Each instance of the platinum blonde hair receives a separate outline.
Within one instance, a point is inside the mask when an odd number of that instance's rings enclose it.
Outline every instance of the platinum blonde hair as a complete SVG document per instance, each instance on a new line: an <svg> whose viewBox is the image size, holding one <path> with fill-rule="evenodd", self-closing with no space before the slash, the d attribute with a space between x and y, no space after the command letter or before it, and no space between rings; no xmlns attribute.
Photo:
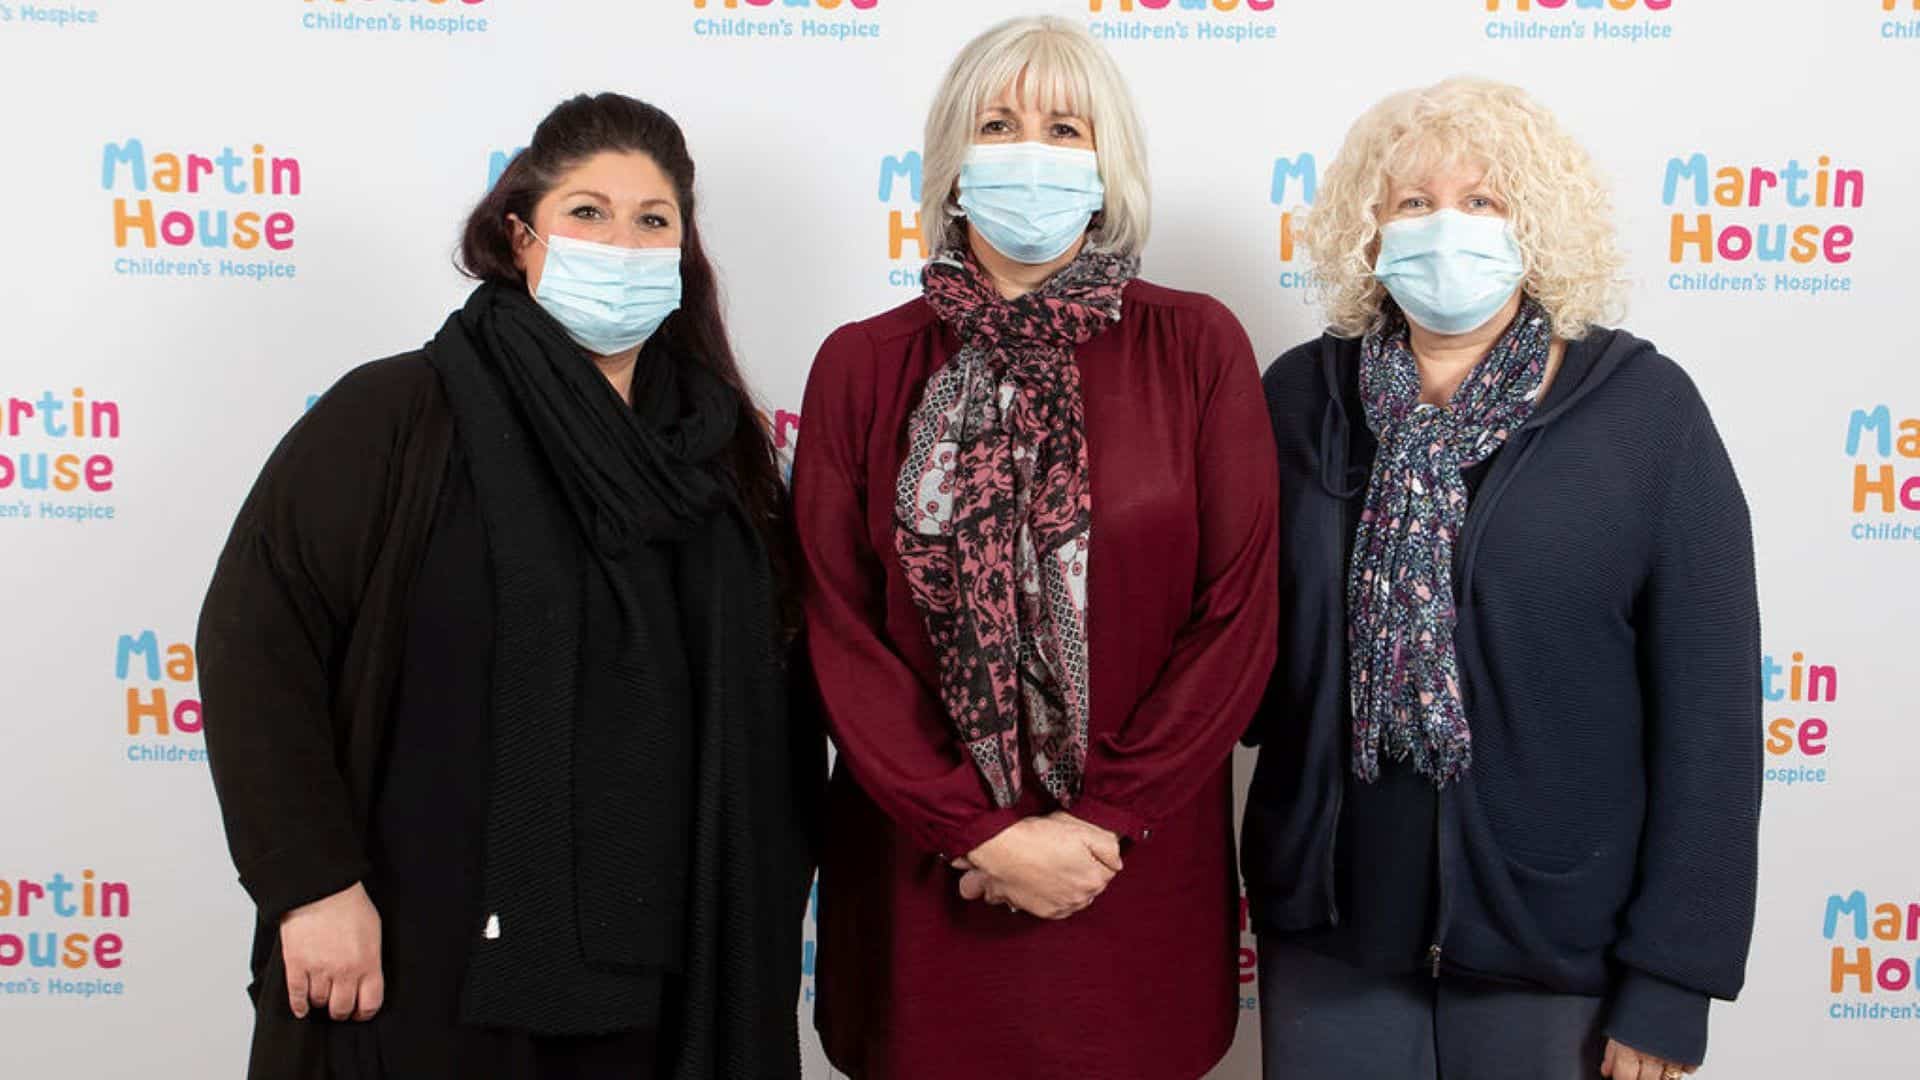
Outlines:
<svg viewBox="0 0 1920 1080"><path fill-rule="evenodd" d="M1386 291L1372 276L1384 206L1392 182L1417 183L1452 165L1485 166L1487 187L1504 202L1526 267L1521 288L1547 309L1558 337L1580 339L1590 327L1618 316L1624 291L1623 259L1617 248L1608 186L1589 155L1545 108L1518 87L1483 79L1457 78L1385 98L1360 117L1319 183L1318 197L1300 231L1319 281L1317 291L1333 331L1344 336L1359 336L1382 326Z"/></svg>
<svg viewBox="0 0 1920 1080"><path fill-rule="evenodd" d="M1149 229L1150 195L1143 134L1131 94L1112 57L1081 24L1056 16L1017 17L988 29L965 46L945 74L930 111L924 136L921 226L934 256L965 245L954 202L958 177L970 147L980 112L1009 85L1021 105L1082 116L1090 120L1105 195L1103 208L1088 236L1089 250L1134 256L1144 247Z"/></svg>

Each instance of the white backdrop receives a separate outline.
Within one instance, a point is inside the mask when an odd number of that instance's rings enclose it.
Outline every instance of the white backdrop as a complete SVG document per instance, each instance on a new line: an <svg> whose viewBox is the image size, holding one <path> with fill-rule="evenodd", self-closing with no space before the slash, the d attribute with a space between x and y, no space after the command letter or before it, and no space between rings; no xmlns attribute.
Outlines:
<svg viewBox="0 0 1920 1080"><path fill-rule="evenodd" d="M1145 114L1156 199L1146 276L1224 299L1268 358L1320 328L1283 249L1283 211L1311 200L1305 158L1323 168L1358 111L1388 91L1468 71L1528 85L1586 140L1610 175L1637 286L1627 326L1656 342L1700 381L1734 454L1758 524L1771 732L1759 929L1744 1000L1715 1010L1710 1077L1909 1077L1920 1060L1920 797L1913 671L1920 614L1920 335L1912 320L1920 196L1920 3L1915 0L609 0L0 0L0 675L0 1076L85 1078L238 1076L245 1053L248 905L227 861L202 754L190 647L200 596L230 519L268 450L310 399L351 365L420 344L468 289L448 261L459 223L504 154L564 95L610 88L656 101L683 122L702 170L703 228L725 281L736 343L789 445L810 356L831 328L910 298L918 251L889 252L890 215L914 224L914 151L934 82L960 43L999 17L1042 10L1089 20L1110 41ZM1809 261L1725 258L1783 226L1815 236ZM1242 1042L1218 1076L1257 1076L1250 974ZM1706 214L1723 256L1672 238ZM190 192L163 155L206 157ZM154 245L135 223L150 198ZM811 1075L826 1075L807 1025Z"/></svg>

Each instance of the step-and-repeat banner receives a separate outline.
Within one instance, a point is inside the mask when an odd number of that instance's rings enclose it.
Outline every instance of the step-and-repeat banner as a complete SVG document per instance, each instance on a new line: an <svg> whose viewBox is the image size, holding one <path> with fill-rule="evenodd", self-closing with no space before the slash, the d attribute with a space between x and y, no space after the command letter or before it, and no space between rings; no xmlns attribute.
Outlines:
<svg viewBox="0 0 1920 1080"><path fill-rule="evenodd" d="M1001 17L1045 11L1085 21L1119 59L1145 116L1155 198L1147 277L1222 298L1268 358L1320 330L1292 229L1351 120L1386 92L1469 72L1525 84L1585 140L1609 175L1636 286L1626 324L1688 368L1714 408L1754 508L1763 578L1766 775L1763 888L1748 989L1737 1005L1715 1008L1709 1077L1909 1077L1920 1059L1920 745L1915 675L1920 660L1920 133L1920 0L163 0L0 0L0 1076L25 1078L237 1077L245 1055L248 904L227 860L206 769L192 640L200 597L232 515L269 449L316 395L352 365L421 344L468 289L449 262L461 218L551 105L580 90L614 89L660 103L683 123L701 170L703 228L726 285L732 329L783 449L806 435L798 404L812 354L833 327L904 302L918 289L921 124L937 78L962 42ZM1256 1077L1253 940L1247 936L1240 975L1245 1036L1216 1076ZM807 1026L810 1075L829 1075Z"/></svg>

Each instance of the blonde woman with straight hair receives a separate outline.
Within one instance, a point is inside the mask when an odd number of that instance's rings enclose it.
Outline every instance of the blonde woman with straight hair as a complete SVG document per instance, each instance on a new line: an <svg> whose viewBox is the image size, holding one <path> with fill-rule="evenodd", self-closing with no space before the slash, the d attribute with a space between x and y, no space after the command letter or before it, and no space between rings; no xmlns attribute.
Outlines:
<svg viewBox="0 0 1920 1080"><path fill-rule="evenodd" d="M1186 1079L1203 1075L1227 1050L1236 1027L1237 894L1231 862L1230 752L1254 711L1273 657L1277 570L1274 456L1251 346L1237 321L1214 299L1148 284L1135 276L1150 220L1144 148L1130 96L1111 59L1081 26L1060 18L1021 18L996 26L962 49L937 94L925 135L925 212L933 250L920 299L833 333L811 371L794 480L805 620L813 669L839 755L820 885L817 1023L833 1065L856 1078Z"/></svg>
<svg viewBox="0 0 1920 1080"><path fill-rule="evenodd" d="M1306 234L1332 328L1277 360L1264 378L1280 458L1282 654L1252 738L1263 744L1248 802L1242 859L1259 943L1266 1076L1505 1080L1676 1080L1705 1060L1708 1002L1740 991L1753 925L1761 764L1758 619L1751 528L1739 483L1702 398L1683 370L1637 336L1598 325L1617 308L1622 274L1606 187L1590 158L1545 108L1514 86L1461 78L1386 98L1360 118L1324 177Z"/></svg>

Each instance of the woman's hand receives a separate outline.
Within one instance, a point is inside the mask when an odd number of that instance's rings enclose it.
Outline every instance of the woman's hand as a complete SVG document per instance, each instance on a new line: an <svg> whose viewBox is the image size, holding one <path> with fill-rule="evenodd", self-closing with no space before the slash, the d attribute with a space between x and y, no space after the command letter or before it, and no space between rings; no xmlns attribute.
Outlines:
<svg viewBox="0 0 1920 1080"><path fill-rule="evenodd" d="M1043 818L1029 818L1015 824L953 865L965 872L959 886L962 898L1008 904L1041 918L1062 919L1087 908L1122 868L1117 836L1062 813Z"/></svg>
<svg viewBox="0 0 1920 1080"><path fill-rule="evenodd" d="M1063 823L1082 831L1089 844L1089 848L1096 859L1116 874L1123 869L1121 854L1121 839L1117 834L1083 820L1062 809L1049 815L1048 820Z"/></svg>
<svg viewBox="0 0 1920 1080"><path fill-rule="evenodd" d="M1678 1064L1636 1051L1614 1040L1609 1039L1600 1072L1602 1076L1617 1080L1669 1080L1673 1076L1693 1074L1698 1067Z"/></svg>
<svg viewBox="0 0 1920 1080"><path fill-rule="evenodd" d="M281 920L280 932L290 1006L295 1017L306 1018L311 1007L324 1008L334 1020L369 1020L383 1004L384 986L381 958L381 919L362 885L358 882L346 890L293 910Z"/></svg>

